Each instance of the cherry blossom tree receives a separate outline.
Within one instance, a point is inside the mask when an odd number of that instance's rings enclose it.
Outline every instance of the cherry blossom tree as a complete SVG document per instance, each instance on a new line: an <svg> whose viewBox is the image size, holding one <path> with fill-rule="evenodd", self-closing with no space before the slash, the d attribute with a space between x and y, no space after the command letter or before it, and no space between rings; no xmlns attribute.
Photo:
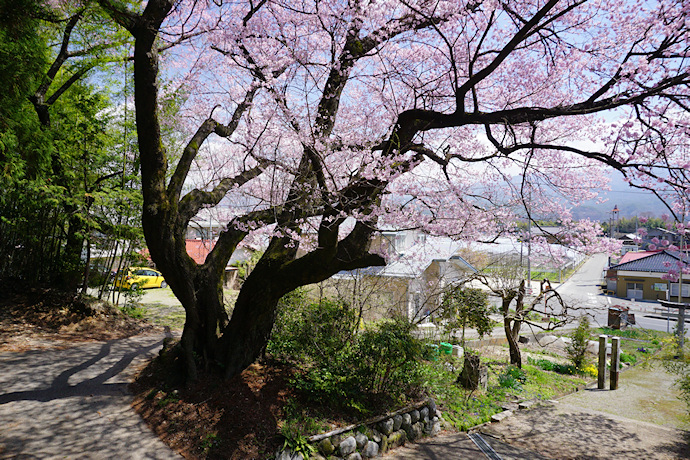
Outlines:
<svg viewBox="0 0 690 460"><path fill-rule="evenodd" d="M153 0L128 8L114 0L98 1L134 38L135 100L144 201L143 228L151 255L187 312L181 345L189 379L197 377L198 365L217 366L230 378L258 358L270 335L280 297L300 286L321 281L340 271L387 263L369 243L380 225L422 229L429 233L469 239L489 239L510 230L516 216L534 209L549 209L554 216L580 228L564 233L572 244L596 243L595 225L569 221L569 206L593 197L605 184L604 173L612 169L623 173L636 187L687 189L687 24L688 5L683 1L543 0L504 1L410 0L249 1ZM241 289L230 319L223 308L221 281L226 262L240 243L261 230L271 237L268 247ZM203 264L197 265L185 252L185 232L189 221L203 209L219 207L227 225ZM161 134L160 101L174 92L183 102L175 120L187 128L186 140L179 152L167 152Z"/></svg>

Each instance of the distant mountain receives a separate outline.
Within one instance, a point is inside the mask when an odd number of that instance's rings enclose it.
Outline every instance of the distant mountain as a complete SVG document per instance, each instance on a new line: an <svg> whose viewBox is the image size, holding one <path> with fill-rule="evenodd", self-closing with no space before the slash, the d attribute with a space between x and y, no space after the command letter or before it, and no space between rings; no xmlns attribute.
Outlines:
<svg viewBox="0 0 690 460"><path fill-rule="evenodd" d="M572 212L575 219L582 219L587 218L601 222L608 221L611 217L612 210L616 205L620 211L619 217L630 217L646 213L651 217L657 217L666 212L666 209L656 196L648 192L632 188L623 180L620 174L612 174L610 185L612 191L601 192L600 196L609 199L606 203L600 204L592 200L574 208Z"/></svg>

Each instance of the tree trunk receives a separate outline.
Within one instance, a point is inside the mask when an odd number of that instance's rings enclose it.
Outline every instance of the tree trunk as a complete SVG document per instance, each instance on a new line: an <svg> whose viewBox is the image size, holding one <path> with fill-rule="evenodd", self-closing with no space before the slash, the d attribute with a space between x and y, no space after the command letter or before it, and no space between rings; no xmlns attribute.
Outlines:
<svg viewBox="0 0 690 460"><path fill-rule="evenodd" d="M76 216L72 216L69 220L69 226L63 254L63 269L61 272L59 280L60 288L68 292L76 292L82 275L81 260L81 255L84 243L83 230L84 232L84 226L80 219Z"/></svg>
<svg viewBox="0 0 690 460"><path fill-rule="evenodd" d="M228 325L225 329L218 348L218 358L224 369L224 374L228 378L240 372L252 363L260 356L268 341L276 318L278 302L283 295L292 290L277 276L283 259L288 257L288 254L270 254L272 250L270 247L245 281L236 301L232 317Z"/></svg>
<svg viewBox="0 0 690 460"><path fill-rule="evenodd" d="M514 333L513 320L510 318L504 318L504 329L509 346L510 362L513 365L515 365L520 368L522 364L521 359L521 354L518 341L518 336Z"/></svg>

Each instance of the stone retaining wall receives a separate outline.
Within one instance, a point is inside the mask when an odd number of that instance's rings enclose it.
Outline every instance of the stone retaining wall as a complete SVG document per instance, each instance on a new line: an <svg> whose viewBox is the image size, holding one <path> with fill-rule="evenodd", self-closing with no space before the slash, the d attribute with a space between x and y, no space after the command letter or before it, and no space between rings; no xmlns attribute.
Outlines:
<svg viewBox="0 0 690 460"><path fill-rule="evenodd" d="M391 449L403 445L408 441L414 442L424 436L435 436L442 430L442 417L433 399L429 399L388 414L376 417L357 425L352 425L326 433L310 436L309 441L317 450L317 454L310 454L310 459L323 460L358 460L377 457ZM276 460L303 460L303 456L299 453L294 453L288 450L282 450L276 456Z"/></svg>

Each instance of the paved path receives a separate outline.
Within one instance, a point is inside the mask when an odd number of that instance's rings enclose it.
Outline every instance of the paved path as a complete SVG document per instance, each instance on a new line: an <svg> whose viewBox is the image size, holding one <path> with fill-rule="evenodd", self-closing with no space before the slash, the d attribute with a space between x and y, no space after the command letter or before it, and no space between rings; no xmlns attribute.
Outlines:
<svg viewBox="0 0 690 460"><path fill-rule="evenodd" d="M619 389L615 391L603 390L586 390L566 396L555 403L519 412L499 423L486 425L478 430L486 442L505 460L550 458L562 460L573 459L654 459L665 460L690 458L690 432L682 429L689 427L684 404L677 399L677 391L672 385L674 378L659 368L637 367L621 374ZM401 460L481 459L486 457L464 433L452 433L417 444L411 444L387 455L386 459Z"/></svg>
<svg viewBox="0 0 690 460"><path fill-rule="evenodd" d="M0 459L50 459L54 458L107 459L123 458L134 459L177 459L181 458L160 441L146 426L130 406L132 399L127 387L137 367L155 354L162 345L162 336L140 336L127 339L82 345L62 350L41 350L18 353L0 353Z"/></svg>

